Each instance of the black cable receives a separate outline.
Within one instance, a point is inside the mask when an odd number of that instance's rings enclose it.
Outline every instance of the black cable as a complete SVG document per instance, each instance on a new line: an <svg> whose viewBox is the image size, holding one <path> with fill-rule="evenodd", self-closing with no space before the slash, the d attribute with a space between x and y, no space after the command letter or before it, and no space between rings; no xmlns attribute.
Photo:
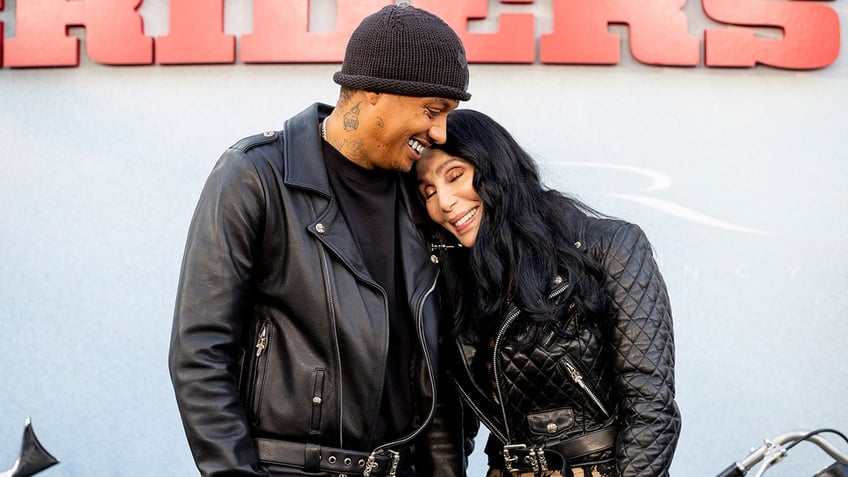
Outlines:
<svg viewBox="0 0 848 477"><path fill-rule="evenodd" d="M835 434L842 438L848 444L848 437L840 431L834 429L826 428L822 428L808 433L802 437L788 445L785 448L786 451L790 450L793 447L803 441L807 440L811 437L815 435L827 432Z"/></svg>

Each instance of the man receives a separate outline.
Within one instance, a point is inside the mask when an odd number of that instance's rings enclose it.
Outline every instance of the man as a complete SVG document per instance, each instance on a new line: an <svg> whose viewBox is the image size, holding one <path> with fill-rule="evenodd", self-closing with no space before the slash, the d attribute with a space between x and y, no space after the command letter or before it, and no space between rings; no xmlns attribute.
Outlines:
<svg viewBox="0 0 848 477"><path fill-rule="evenodd" d="M342 87L335 109L316 103L286 122L283 130L246 138L225 152L209 176L190 226L176 302L169 363L178 404L194 459L203 476L320 476L351 475L447 476L463 474L462 440L452 406L436 404L438 319L435 295L436 266L416 227L399 173L408 171L426 146L445 141L446 117L467 94L468 72L464 49L456 33L437 16L403 4L384 8L363 20L350 38L341 70L333 78Z"/></svg>

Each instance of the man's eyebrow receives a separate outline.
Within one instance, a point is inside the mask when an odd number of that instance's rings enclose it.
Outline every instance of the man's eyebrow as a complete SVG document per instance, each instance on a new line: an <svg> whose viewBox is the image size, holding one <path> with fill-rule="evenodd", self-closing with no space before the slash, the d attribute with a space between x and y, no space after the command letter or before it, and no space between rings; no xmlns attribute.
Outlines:
<svg viewBox="0 0 848 477"><path fill-rule="evenodd" d="M457 107L459 103L443 98L434 97L429 99L429 103L430 102L438 103L442 109L449 109Z"/></svg>

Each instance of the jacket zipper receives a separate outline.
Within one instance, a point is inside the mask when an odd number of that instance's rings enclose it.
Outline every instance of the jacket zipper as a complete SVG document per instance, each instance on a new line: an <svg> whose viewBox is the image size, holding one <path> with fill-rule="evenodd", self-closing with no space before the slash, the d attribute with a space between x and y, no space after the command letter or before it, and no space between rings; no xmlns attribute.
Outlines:
<svg viewBox="0 0 848 477"><path fill-rule="evenodd" d="M475 404L473 400L468 394L466 390L462 388L457 379L451 376L451 378L464 401L471 407L475 414L486 426L492 434L493 434L501 441L507 443L507 438L493 422L487 418L485 413L483 413L479 407Z"/></svg>
<svg viewBox="0 0 848 477"><path fill-rule="evenodd" d="M514 309L507 316L499 331L494 344L493 355L494 377L496 391L498 398L498 403L501 409L504 421L504 428L507 438L504 442L508 444L511 443L511 439L507 416L506 407L501 387L500 371L500 363L498 358L501 342L506 330L520 314L520 310L512 304Z"/></svg>
<svg viewBox="0 0 848 477"><path fill-rule="evenodd" d="M522 312L515 305L511 305L511 309L498 332L495 342L493 352L493 356L494 378L496 391L503 418L505 434L507 439L503 441L506 445L511 443L511 437L507 417L506 404L503 395L500 376L501 374L500 360L498 358L499 352L503 337L508 328L520 314ZM552 291L549 295L549 299L554 298L564 292L568 287L568 282L562 286Z"/></svg>
<svg viewBox="0 0 848 477"><path fill-rule="evenodd" d="M584 377L577 368L568 354L566 352L563 356L565 366L571 378L588 396L602 413L608 418L610 415L607 409L603 404L597 395L588 385Z"/></svg>
<svg viewBox="0 0 848 477"><path fill-rule="evenodd" d="M376 454L406 445L413 440L427 428L434 417L437 399L435 386L433 380L433 373L431 357L427 345L423 327L423 306L427 299L435 290L439 273L437 269L430 286L421 297L418 302L415 311L415 319L417 332L422 349L426 368L428 372L427 376L431 391L432 399L431 405L427 416L420 426L419 426L406 436L385 444L379 446L373 450L372 454Z"/></svg>
<svg viewBox="0 0 848 477"><path fill-rule="evenodd" d="M327 296L328 312L330 316L332 338L333 342L334 352L336 359L335 365L338 378L337 390L338 398L338 412L339 432L338 439L340 446L344 445L343 431L344 423L344 378L341 361L341 356L336 323L336 316L334 310L334 305L335 301L331 286L332 283L329 270L329 266L326 253L322 247L320 254L324 273L324 278L327 290L326 294Z"/></svg>
<svg viewBox="0 0 848 477"><path fill-rule="evenodd" d="M585 378L567 352L563 354L563 358L567 370L571 379L584 391L597 407L606 417L610 416L608 411L599 398L596 392L594 392L588 384ZM556 331L550 331L543 342L544 346L549 346L553 341L556 335Z"/></svg>
<svg viewBox="0 0 848 477"><path fill-rule="evenodd" d="M251 419L255 424L258 423L258 416L260 405L262 390L264 383L265 361L261 358L268 345L268 323L264 322L261 328L255 345L254 364L250 389L251 394L250 398L251 408Z"/></svg>
<svg viewBox="0 0 848 477"><path fill-rule="evenodd" d="M267 346L267 324L263 324L255 348L256 348L255 357L258 358L262 355Z"/></svg>

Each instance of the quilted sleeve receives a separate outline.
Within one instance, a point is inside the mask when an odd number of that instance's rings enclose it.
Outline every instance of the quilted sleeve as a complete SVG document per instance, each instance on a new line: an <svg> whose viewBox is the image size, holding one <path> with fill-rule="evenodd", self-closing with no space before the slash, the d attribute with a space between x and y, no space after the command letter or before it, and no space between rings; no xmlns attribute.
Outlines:
<svg viewBox="0 0 848 477"><path fill-rule="evenodd" d="M616 230L608 245L604 263L609 275L606 288L616 311L611 328L611 335L615 394L620 398L619 415L619 432L616 450L616 463L620 477L667 477L678 439L681 425L680 415L675 400L674 371L674 346L671 310L666 286L653 256L651 245L641 228L633 224L625 224Z"/></svg>

